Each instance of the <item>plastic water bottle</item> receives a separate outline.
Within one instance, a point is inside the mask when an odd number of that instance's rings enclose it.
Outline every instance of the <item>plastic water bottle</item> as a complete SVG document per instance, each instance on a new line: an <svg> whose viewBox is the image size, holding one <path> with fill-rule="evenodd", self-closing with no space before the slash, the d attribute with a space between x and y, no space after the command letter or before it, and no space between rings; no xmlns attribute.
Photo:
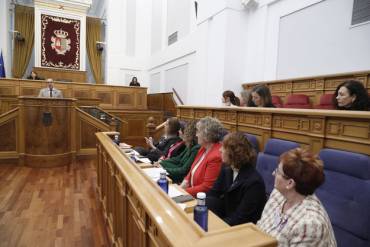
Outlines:
<svg viewBox="0 0 370 247"><path fill-rule="evenodd" d="M160 177L158 181L157 182L158 184L164 192L168 194L168 181L166 175L166 171L164 170L163 169L160 173Z"/></svg>
<svg viewBox="0 0 370 247"><path fill-rule="evenodd" d="M194 220L204 231L208 231L208 209L205 202L206 200L206 194L203 192L198 192L197 195L197 205L194 209Z"/></svg>
<svg viewBox="0 0 370 247"><path fill-rule="evenodd" d="M114 143L116 143L118 146L120 144L119 135L115 134L117 135L114 135L114 141L113 139Z"/></svg>

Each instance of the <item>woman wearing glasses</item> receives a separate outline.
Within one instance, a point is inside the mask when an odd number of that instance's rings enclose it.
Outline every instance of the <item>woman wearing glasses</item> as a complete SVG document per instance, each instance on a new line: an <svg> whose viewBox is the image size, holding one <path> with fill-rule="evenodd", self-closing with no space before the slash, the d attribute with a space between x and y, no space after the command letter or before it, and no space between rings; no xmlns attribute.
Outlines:
<svg viewBox="0 0 370 247"><path fill-rule="evenodd" d="M260 220L257 224L261 230L273 236L277 239L279 246L303 246L307 247L314 246L336 246L336 242L330 220L323 206L320 201L314 194L315 190L325 181L322 162L311 153L300 148L296 148L284 153L280 157L280 162L273 174L275 177L275 187L265 207Z"/></svg>

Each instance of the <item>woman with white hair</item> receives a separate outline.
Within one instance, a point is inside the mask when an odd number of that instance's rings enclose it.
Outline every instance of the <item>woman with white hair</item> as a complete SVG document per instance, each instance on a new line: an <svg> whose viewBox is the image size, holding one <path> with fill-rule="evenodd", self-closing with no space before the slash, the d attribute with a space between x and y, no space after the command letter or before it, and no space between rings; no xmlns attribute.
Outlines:
<svg viewBox="0 0 370 247"><path fill-rule="evenodd" d="M211 117L207 117L200 119L196 126L196 135L198 139L198 143L201 147L198 152L187 175L184 179L181 185L188 193L195 197L198 192L206 192L211 189L220 172L222 162L220 149L221 147L221 140L223 131L223 127L220 121Z"/></svg>

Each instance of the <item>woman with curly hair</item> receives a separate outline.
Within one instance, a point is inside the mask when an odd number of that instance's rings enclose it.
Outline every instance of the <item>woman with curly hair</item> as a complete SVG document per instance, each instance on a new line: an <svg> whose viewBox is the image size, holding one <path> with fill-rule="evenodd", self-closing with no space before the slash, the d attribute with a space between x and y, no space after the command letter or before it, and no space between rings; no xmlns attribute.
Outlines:
<svg viewBox="0 0 370 247"><path fill-rule="evenodd" d="M361 82L354 80L347 80L340 84L337 88L333 97L333 103L336 109L341 110L354 110L365 111L369 110L369 97L367 92L365 88Z"/></svg>
<svg viewBox="0 0 370 247"><path fill-rule="evenodd" d="M274 188L266 205L257 226L266 233L276 238L279 246L329 247L333 247L337 246L334 234L330 220L324 207L314 193L319 186L324 183L325 179L322 162L318 157L307 150L299 148L295 148L284 153L280 157L280 161L273 173L275 177Z"/></svg>
<svg viewBox="0 0 370 247"><path fill-rule="evenodd" d="M256 153L247 138L243 133L238 132L227 134L223 141L221 149L223 167L219 176L211 190L207 194L206 203L209 209L231 226L251 222L256 223L260 217L264 207L266 200L264 181L255 168Z"/></svg>
<svg viewBox="0 0 370 247"><path fill-rule="evenodd" d="M198 142L201 147L198 152L195 158L190 170L182 182L181 187L185 189L190 194L195 197L198 192L208 192L212 187L220 172L221 166L221 152L220 154L221 140L223 131L223 127L221 123L218 119L210 117L207 117L200 119L196 125L196 135L198 139Z"/></svg>
<svg viewBox="0 0 370 247"><path fill-rule="evenodd" d="M196 136L196 121L194 120L187 124L183 133L180 128L180 135L181 139L185 142L185 148L179 155L159 162L159 165L165 169L168 173L170 178L176 183L180 183L188 172L200 147L197 143Z"/></svg>

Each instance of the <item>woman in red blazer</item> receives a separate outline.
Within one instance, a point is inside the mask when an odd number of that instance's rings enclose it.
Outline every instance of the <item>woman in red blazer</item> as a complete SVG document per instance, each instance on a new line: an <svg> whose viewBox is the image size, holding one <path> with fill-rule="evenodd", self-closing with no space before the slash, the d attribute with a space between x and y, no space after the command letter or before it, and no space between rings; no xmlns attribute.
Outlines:
<svg viewBox="0 0 370 247"><path fill-rule="evenodd" d="M198 192L206 192L211 189L220 172L222 162L220 149L221 145L220 141L223 134L223 127L220 121L214 118L209 117L205 117L198 122L196 135L198 139L198 143L201 147L197 154L189 172L180 185L190 194L195 197Z"/></svg>

